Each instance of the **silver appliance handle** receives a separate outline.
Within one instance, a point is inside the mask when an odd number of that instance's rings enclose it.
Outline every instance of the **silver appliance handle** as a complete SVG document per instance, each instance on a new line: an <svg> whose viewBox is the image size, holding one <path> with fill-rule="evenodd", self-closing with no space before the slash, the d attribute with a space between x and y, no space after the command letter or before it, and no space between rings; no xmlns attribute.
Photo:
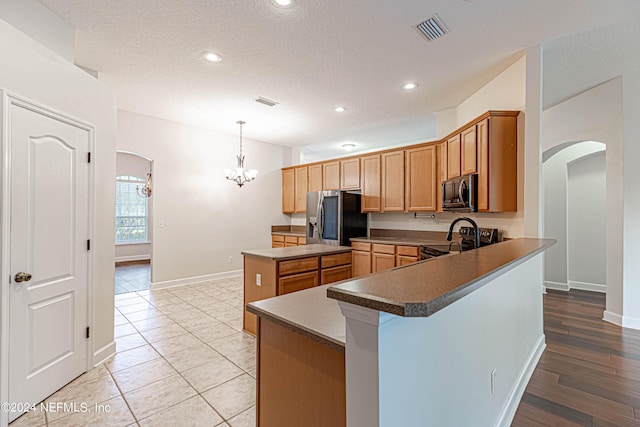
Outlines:
<svg viewBox="0 0 640 427"><path fill-rule="evenodd" d="M467 187L465 179L464 181L463 179L460 184L458 193L459 195L460 202L465 203L466 205L466 203L463 198L463 186Z"/></svg>
<svg viewBox="0 0 640 427"><path fill-rule="evenodd" d="M325 195L321 194L319 202L318 215L319 231L320 233L319 237L322 241L323 238L324 224L324 206L323 202L324 200L324 196Z"/></svg>

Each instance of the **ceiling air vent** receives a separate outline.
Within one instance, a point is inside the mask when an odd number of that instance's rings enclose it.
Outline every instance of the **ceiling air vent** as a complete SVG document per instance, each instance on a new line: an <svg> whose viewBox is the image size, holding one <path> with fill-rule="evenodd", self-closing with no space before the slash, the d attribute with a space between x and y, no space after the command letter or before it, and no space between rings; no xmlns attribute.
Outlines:
<svg viewBox="0 0 640 427"><path fill-rule="evenodd" d="M433 41L441 37L450 32L450 31L437 14L434 14L432 17L417 25L416 28L419 32L422 35L429 41Z"/></svg>
<svg viewBox="0 0 640 427"><path fill-rule="evenodd" d="M277 102L263 97L259 97L253 100L256 102L270 107L276 106L274 105L280 104Z"/></svg>

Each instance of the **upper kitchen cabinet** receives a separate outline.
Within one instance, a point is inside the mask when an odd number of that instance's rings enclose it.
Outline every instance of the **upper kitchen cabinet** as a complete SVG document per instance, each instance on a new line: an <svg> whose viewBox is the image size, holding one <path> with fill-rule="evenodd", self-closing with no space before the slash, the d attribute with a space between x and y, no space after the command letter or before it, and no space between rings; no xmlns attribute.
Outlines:
<svg viewBox="0 0 640 427"><path fill-rule="evenodd" d="M282 169L282 213L293 213L295 210L295 171L292 169Z"/></svg>
<svg viewBox="0 0 640 427"><path fill-rule="evenodd" d="M406 171L405 198L406 210L411 212L420 211L435 211L437 207L437 150L436 144L423 147L405 150Z"/></svg>
<svg viewBox="0 0 640 427"><path fill-rule="evenodd" d="M360 158L351 159L340 161L340 188L343 190L351 190L360 189Z"/></svg>
<svg viewBox="0 0 640 427"><path fill-rule="evenodd" d="M323 190L340 190L340 161L334 161L332 162L327 162L322 164L323 170Z"/></svg>
<svg viewBox="0 0 640 427"><path fill-rule="evenodd" d="M308 187L308 167L298 167L294 169L295 171L295 206L294 213L302 213L306 212L306 199Z"/></svg>
<svg viewBox="0 0 640 427"><path fill-rule="evenodd" d="M443 212L442 199L442 182L448 179L447 174L447 166L448 162L447 155L447 149L446 142L436 144L437 163L436 186L436 199L437 212Z"/></svg>
<svg viewBox="0 0 640 427"><path fill-rule="evenodd" d="M322 189L323 183L322 179L323 175L322 171L323 167L322 164L318 164L314 165L308 166L308 192L315 191L321 191Z"/></svg>
<svg viewBox="0 0 640 427"><path fill-rule="evenodd" d="M382 212L403 212L405 209L405 190L404 186L405 182L404 162L406 153L402 150L383 153L381 156L381 182L381 194L382 204L381 208Z"/></svg>
<svg viewBox="0 0 640 427"><path fill-rule="evenodd" d="M361 208L362 212L380 212L381 208L381 174L380 155L378 154L361 157L361 188L362 186Z"/></svg>
<svg viewBox="0 0 640 427"><path fill-rule="evenodd" d="M519 111L490 111L477 123L478 155L478 210L482 212L498 212L517 211L517 143L518 133L517 124Z"/></svg>
<svg viewBox="0 0 640 427"><path fill-rule="evenodd" d="M461 171L460 156L461 151L460 134L458 134L446 140L447 150L447 179L450 179L458 177L461 175Z"/></svg>
<svg viewBox="0 0 640 427"><path fill-rule="evenodd" d="M476 126L472 126L461 133L461 175L465 175L475 173L477 172L477 155L476 132Z"/></svg>

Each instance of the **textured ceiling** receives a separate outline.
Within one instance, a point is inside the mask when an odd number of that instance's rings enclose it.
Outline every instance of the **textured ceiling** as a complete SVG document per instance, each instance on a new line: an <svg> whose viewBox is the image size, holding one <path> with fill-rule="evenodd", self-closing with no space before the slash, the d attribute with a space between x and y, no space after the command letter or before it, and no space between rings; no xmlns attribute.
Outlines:
<svg viewBox="0 0 640 427"><path fill-rule="evenodd" d="M99 71L100 78L115 89L120 109L237 134L236 120L246 120L244 130L246 137L288 146L334 147L347 140L358 142L359 149L431 138L435 135L433 112L455 106L509 65L526 47L577 34L596 27L612 25L640 15L640 0L397 0L295 0L290 8L277 7L269 0L39 0L76 28L76 64ZM452 32L436 42L426 42L415 30L413 26L437 12ZM203 61L200 54L207 49L222 54L223 61L214 65ZM400 90L401 83L415 79L421 86L411 93ZM271 108L253 102L258 95L280 102ZM337 105L347 106L347 113L339 114L332 110Z"/></svg>

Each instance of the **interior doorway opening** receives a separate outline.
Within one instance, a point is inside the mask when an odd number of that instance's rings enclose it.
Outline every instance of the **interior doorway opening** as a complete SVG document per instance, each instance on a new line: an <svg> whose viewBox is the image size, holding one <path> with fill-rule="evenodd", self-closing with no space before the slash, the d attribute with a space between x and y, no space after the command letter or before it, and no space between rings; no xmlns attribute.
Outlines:
<svg viewBox="0 0 640 427"><path fill-rule="evenodd" d="M122 151L116 151L116 184L115 235L115 295L150 289L152 277L153 205L153 160L140 154Z"/></svg>
<svg viewBox="0 0 640 427"><path fill-rule="evenodd" d="M546 288L567 291L571 289L579 289L606 293L606 255L607 239L606 226L607 222L606 183L606 144L594 141L567 142L543 153L543 220L544 236L555 239L559 242L545 253L545 264L544 279Z"/></svg>

